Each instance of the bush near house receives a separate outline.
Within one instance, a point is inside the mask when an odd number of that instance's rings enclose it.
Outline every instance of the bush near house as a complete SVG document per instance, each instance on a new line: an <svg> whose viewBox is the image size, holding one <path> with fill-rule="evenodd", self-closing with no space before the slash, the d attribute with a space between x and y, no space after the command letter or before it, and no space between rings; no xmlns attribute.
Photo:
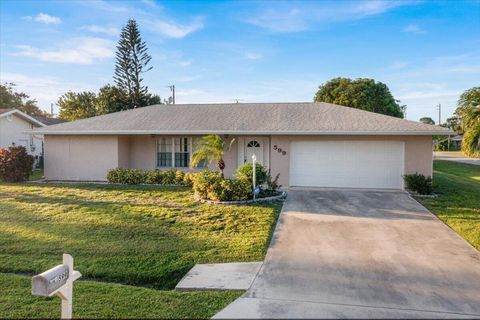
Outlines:
<svg viewBox="0 0 480 320"><path fill-rule="evenodd" d="M253 167L252 163L245 163L237 168L235 172L234 176L239 179L242 178L247 179L251 183L253 188ZM256 176L256 185L259 186L265 183L267 179L268 173L264 166L258 163L257 162L255 166Z"/></svg>
<svg viewBox="0 0 480 320"><path fill-rule="evenodd" d="M21 146L12 146L5 149L0 148L0 180L7 182L19 182L28 180L29 176L32 174L33 170L34 157L28 154L25 147Z"/></svg>
<svg viewBox="0 0 480 320"><path fill-rule="evenodd" d="M107 175L107 179L109 183L127 184L131 185L140 184L174 185L183 185L192 186L192 173L187 173L187 174L180 170L171 169L163 171L156 169L157 170L144 171L137 169L117 168L109 171Z"/></svg>
<svg viewBox="0 0 480 320"><path fill-rule="evenodd" d="M253 194L252 193L253 189L250 181L244 177L236 179L226 179L222 177L220 172L204 170L196 174L193 180L193 189L196 195L202 199L205 199L217 201L239 201L251 199Z"/></svg>
<svg viewBox="0 0 480 320"><path fill-rule="evenodd" d="M416 173L414 174L404 175L404 179L406 186L407 189L411 191L416 192L419 194L424 195L432 194L433 190L432 183L432 179L431 177L427 177L421 174Z"/></svg>

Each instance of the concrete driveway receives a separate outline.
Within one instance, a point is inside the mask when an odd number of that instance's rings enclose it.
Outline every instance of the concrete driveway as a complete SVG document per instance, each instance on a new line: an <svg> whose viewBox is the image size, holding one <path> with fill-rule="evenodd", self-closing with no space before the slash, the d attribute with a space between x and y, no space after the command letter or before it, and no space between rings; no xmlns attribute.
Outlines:
<svg viewBox="0 0 480 320"><path fill-rule="evenodd" d="M285 203L263 266L251 287L245 294L214 317L219 318L457 318L480 318L480 253L424 208L403 192L388 192L345 190L312 190L291 190Z"/></svg>

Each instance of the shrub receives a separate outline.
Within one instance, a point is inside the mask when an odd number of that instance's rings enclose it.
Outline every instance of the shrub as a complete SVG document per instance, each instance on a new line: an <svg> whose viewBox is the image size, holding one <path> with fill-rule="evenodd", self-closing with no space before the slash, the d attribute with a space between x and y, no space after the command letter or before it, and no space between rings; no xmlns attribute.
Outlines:
<svg viewBox="0 0 480 320"><path fill-rule="evenodd" d="M193 181L195 177L195 173L188 172L184 174L183 180L183 184L187 186L191 186L193 185Z"/></svg>
<svg viewBox="0 0 480 320"><path fill-rule="evenodd" d="M267 190L272 191L278 191L276 190L282 186L278 183L278 182L280 175L280 173L279 173L272 179L271 173L269 169L266 180L267 187Z"/></svg>
<svg viewBox="0 0 480 320"><path fill-rule="evenodd" d="M406 186L408 190L416 192L423 195L431 194L433 191L432 182L432 178L430 177L425 177L425 176L421 174L416 173L414 174L404 175L404 179Z"/></svg>
<svg viewBox="0 0 480 320"><path fill-rule="evenodd" d="M244 163L244 164L238 167L235 172L234 176L238 179L243 178L248 179L248 180L253 187L253 165L250 163ZM266 182L268 174L266 169L265 168L265 167L258 163L257 162L255 167L256 175L256 185L259 186Z"/></svg>
<svg viewBox="0 0 480 320"><path fill-rule="evenodd" d="M176 183L176 172L177 170L172 168L163 172L162 184L167 185L172 185Z"/></svg>
<svg viewBox="0 0 480 320"><path fill-rule="evenodd" d="M214 171L204 170L196 174L195 174L193 182L193 191L201 198L203 199L220 200L214 196L219 192L217 192L220 187L220 184L223 179L220 174L221 173Z"/></svg>
<svg viewBox="0 0 480 320"><path fill-rule="evenodd" d="M28 154L25 147L21 146L12 146L6 149L0 149L0 180L8 182L15 182L26 181L32 173L33 169L34 157Z"/></svg>
<svg viewBox="0 0 480 320"><path fill-rule="evenodd" d="M163 178L164 174L161 170L157 169L153 170L147 171L145 173L145 183L150 184L162 184L163 182Z"/></svg>
<svg viewBox="0 0 480 320"><path fill-rule="evenodd" d="M109 183L132 184L138 184L145 183L146 177L145 173L138 169L117 168L109 171L107 175L107 179Z"/></svg>
<svg viewBox="0 0 480 320"><path fill-rule="evenodd" d="M210 171L204 170L194 175L193 182L193 189L199 198L217 201L237 201L252 199L252 186L250 181L246 178L228 179L222 178L220 173L215 171Z"/></svg>
<svg viewBox="0 0 480 320"><path fill-rule="evenodd" d="M184 176L185 174L184 172L180 170L176 170L175 175L175 184L183 184L184 180Z"/></svg>

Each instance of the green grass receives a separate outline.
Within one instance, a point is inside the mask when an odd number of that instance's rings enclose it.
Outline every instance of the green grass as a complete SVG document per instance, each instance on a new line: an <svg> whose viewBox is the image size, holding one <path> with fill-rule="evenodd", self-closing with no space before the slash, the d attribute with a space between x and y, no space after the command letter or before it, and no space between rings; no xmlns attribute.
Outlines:
<svg viewBox="0 0 480 320"><path fill-rule="evenodd" d="M434 164L433 182L435 191L443 194L435 198L418 198L419 201L461 236L475 247L480 250L480 166L453 162L436 160Z"/></svg>
<svg viewBox="0 0 480 320"><path fill-rule="evenodd" d="M193 200L191 189L184 187L160 187L150 186L133 187L105 185L42 185L0 184L0 272L35 274L60 262L62 253L69 253L75 258L75 263L85 278L128 284L147 286L159 289L171 289L194 264L202 263L263 260L272 228L280 209L280 203L245 206L217 206L199 204Z"/></svg>
<svg viewBox="0 0 480 320"><path fill-rule="evenodd" d="M74 292L73 317L79 318L209 318L243 293L239 291L187 292L163 291L132 286L86 281L76 281L74 285ZM0 274L0 318L60 318L60 299L56 297L48 298L35 297L31 295L31 281L29 277L24 276Z"/></svg>
<svg viewBox="0 0 480 320"><path fill-rule="evenodd" d="M29 181L34 181L39 180L43 178L44 170L42 169L34 169L31 176L29 177Z"/></svg>
<svg viewBox="0 0 480 320"><path fill-rule="evenodd" d="M281 202L239 206L220 206L200 204L192 200L192 189L184 187L128 186L73 184L51 184L45 185L0 183L0 317L58 317L58 302L31 296L29 277L61 263L62 252L69 253L74 257L75 267L83 276L75 287L77 317L209 317L241 293L223 292L199 292L181 293L170 291L195 263L209 263L263 260L274 225L281 207ZM9 273L25 275L15 277Z"/></svg>

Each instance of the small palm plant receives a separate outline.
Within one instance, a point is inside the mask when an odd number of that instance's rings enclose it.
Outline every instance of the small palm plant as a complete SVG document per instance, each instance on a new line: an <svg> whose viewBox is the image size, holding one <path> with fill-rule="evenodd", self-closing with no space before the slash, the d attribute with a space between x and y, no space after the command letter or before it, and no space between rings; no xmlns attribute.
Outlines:
<svg viewBox="0 0 480 320"><path fill-rule="evenodd" d="M222 137L218 135L208 135L201 138L196 145L196 151L192 155L191 167L196 167L201 161L205 161L209 166L212 161L216 161L216 164L221 173L221 176L224 177L225 163L223 159L224 155L224 152L230 148L234 141L234 138L227 144L227 137Z"/></svg>

